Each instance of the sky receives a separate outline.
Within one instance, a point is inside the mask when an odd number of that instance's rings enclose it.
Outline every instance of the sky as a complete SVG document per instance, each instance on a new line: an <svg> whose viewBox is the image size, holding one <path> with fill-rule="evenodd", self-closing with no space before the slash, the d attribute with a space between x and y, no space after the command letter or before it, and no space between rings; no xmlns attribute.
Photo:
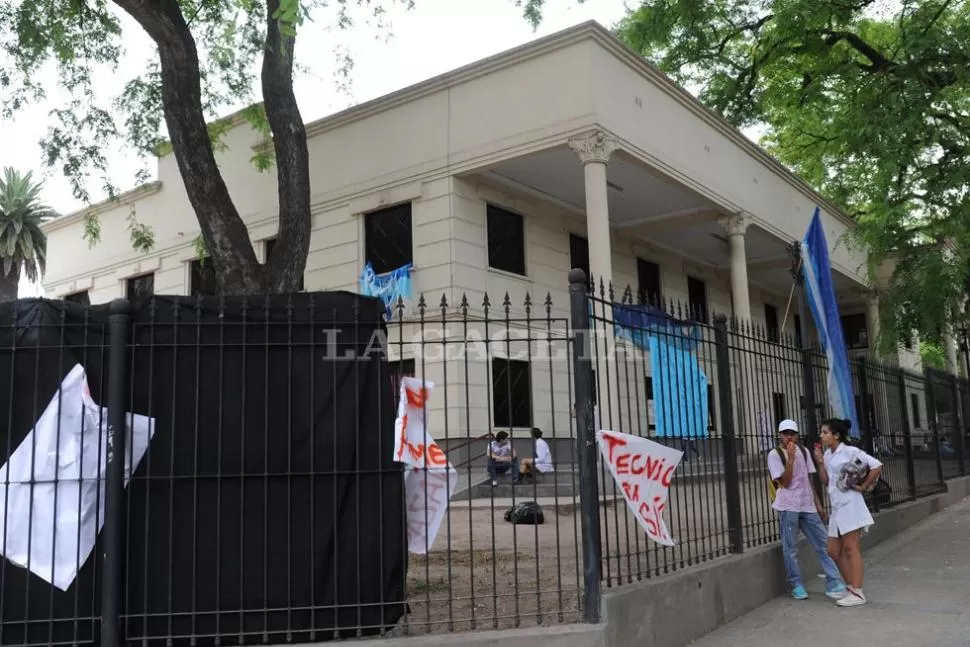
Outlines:
<svg viewBox="0 0 970 647"><path fill-rule="evenodd" d="M582 22L594 20L609 28L626 13L627 3L637 4L635 0L586 0L581 5L574 0L547 0L543 23L536 31L526 22L512 0L416 0L413 10L394 5L388 10L386 28L360 23L352 30L341 31L327 26L324 19L304 27L297 45L297 61L309 68L296 82L295 88L304 120L311 121ZM0 167L12 166L23 172L31 170L45 181L44 201L60 213L70 213L86 206L72 196L69 183L58 170L45 168L38 143L47 131L49 110L62 106L63 96L54 91L49 102L36 105L21 113L16 120L0 122ZM150 41L136 24L129 22L125 34L126 59L115 73L104 71L98 77L99 98L107 102L119 94L125 82L140 73L153 51ZM135 186L134 170L146 163L130 152L118 147L108 151L110 176L122 191ZM354 63L349 88L343 88L336 76L338 51L348 51ZM20 297L42 296L42 287L22 281ZM94 180L88 187L93 203L107 198ZM51 70L47 87L56 88L56 77ZM227 107L226 113L232 112L236 107Z"/></svg>

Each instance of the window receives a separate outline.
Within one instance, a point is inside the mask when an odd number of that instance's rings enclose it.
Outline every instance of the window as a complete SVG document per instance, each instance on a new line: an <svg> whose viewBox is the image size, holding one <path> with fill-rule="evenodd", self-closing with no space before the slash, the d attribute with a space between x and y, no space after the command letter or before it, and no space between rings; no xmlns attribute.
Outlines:
<svg viewBox="0 0 970 647"><path fill-rule="evenodd" d="M574 234L569 234L570 258L570 269L577 268L582 269L586 275L587 281L591 280L590 274L588 240Z"/></svg>
<svg viewBox="0 0 970 647"><path fill-rule="evenodd" d="M692 277L688 277L688 297L691 319L700 322L705 322L707 318L708 307L707 302L706 286L703 280Z"/></svg>
<svg viewBox="0 0 970 647"><path fill-rule="evenodd" d="M154 293L154 273L152 273L127 279L126 286L126 298L130 301L134 302L150 298Z"/></svg>
<svg viewBox="0 0 970 647"><path fill-rule="evenodd" d="M788 418L786 398L784 393L774 392L772 395L772 407L775 420L775 427L777 428L781 421Z"/></svg>
<svg viewBox="0 0 970 647"><path fill-rule="evenodd" d="M526 272L525 263L525 252L524 225L522 216L490 204L487 207L487 247L489 267L514 274L525 276Z"/></svg>
<svg viewBox="0 0 970 647"><path fill-rule="evenodd" d="M904 343L906 349L909 350L913 350L914 344L912 336L908 336Z"/></svg>
<svg viewBox="0 0 970 647"><path fill-rule="evenodd" d="M922 426L921 414L920 410L919 399L917 394L913 393L911 396L911 403L913 419L913 425L914 429L919 428Z"/></svg>
<svg viewBox="0 0 970 647"><path fill-rule="evenodd" d="M393 397L393 401L396 403L399 397L400 381L402 377L415 377L415 359L401 360L388 362L388 370L391 382L391 390Z"/></svg>
<svg viewBox="0 0 970 647"><path fill-rule="evenodd" d="M846 346L850 349L859 349L868 347L867 330L867 323L865 314L844 315L841 320Z"/></svg>
<svg viewBox="0 0 970 647"><path fill-rule="evenodd" d="M637 257L638 288L638 298L641 303L652 305L658 307L663 307L662 298L660 272L660 268L658 264Z"/></svg>
<svg viewBox="0 0 970 647"><path fill-rule="evenodd" d="M531 392L530 365L528 361L493 358L492 363L493 417L494 426L498 428L509 427L532 428Z"/></svg>
<svg viewBox="0 0 970 647"><path fill-rule="evenodd" d="M84 306L90 306L89 292L86 290L67 295L63 296L64 301L75 303Z"/></svg>
<svg viewBox="0 0 970 647"><path fill-rule="evenodd" d="M265 261L267 262L271 255L276 243L276 238L264 240L265 256ZM305 277L301 276L298 284L297 291L301 292L305 290L304 278Z"/></svg>
<svg viewBox="0 0 970 647"><path fill-rule="evenodd" d="M803 348L803 341L801 324L801 320L799 315L794 315L794 336L796 343L799 348Z"/></svg>
<svg viewBox="0 0 970 647"><path fill-rule="evenodd" d="M199 260L191 261L190 296L214 296L218 294L218 288L215 271L214 264L210 258L203 261Z"/></svg>
<svg viewBox="0 0 970 647"><path fill-rule="evenodd" d="M387 273L413 262L412 237L412 206L410 202L368 213L364 216L365 228L365 261L370 262L376 274Z"/></svg>
<svg viewBox="0 0 970 647"><path fill-rule="evenodd" d="M777 309L775 306L768 304L764 304L764 310L766 325L766 336L768 341L776 343L780 342L780 335L778 313Z"/></svg>

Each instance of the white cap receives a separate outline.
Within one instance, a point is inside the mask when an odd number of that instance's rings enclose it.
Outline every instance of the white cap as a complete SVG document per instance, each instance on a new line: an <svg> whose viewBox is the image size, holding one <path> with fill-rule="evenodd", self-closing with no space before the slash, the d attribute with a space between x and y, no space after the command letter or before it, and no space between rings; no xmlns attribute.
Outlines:
<svg viewBox="0 0 970 647"><path fill-rule="evenodd" d="M787 419L780 422L778 426L778 432L793 432L798 433L798 426L796 422L789 419Z"/></svg>

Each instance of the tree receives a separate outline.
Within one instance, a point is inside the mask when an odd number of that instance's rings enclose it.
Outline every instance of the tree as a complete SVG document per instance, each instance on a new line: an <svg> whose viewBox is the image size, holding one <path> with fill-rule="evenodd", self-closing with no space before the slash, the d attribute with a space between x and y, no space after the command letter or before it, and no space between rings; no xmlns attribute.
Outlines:
<svg viewBox="0 0 970 647"><path fill-rule="evenodd" d="M46 236L39 226L45 221L58 215L40 201L40 196L43 186L41 182L35 182L31 173L21 174L11 168L5 168L0 183L0 281L0 301L16 300L22 271L35 283L46 270Z"/></svg>
<svg viewBox="0 0 970 647"><path fill-rule="evenodd" d="M77 197L87 200L86 179L98 173L112 191L114 187L106 173L105 143L120 138L147 156L159 148L162 117L190 201L199 222L206 251L214 264L222 290L228 294L294 291L304 271L308 251L311 219L308 151L304 124L293 90L295 36L318 9L321 13L331 4L324 0L112 0L0 0L0 37L5 57L0 63L0 99L7 117L25 108L31 101L44 97L43 72L50 63L57 69L60 88L72 97L65 106L52 112L57 121L42 144L49 166L59 166L71 180ZM258 262L245 225L231 198L214 157L219 123L207 125L207 119L229 104L249 105L242 114L271 140L278 183L279 229L273 253L264 266ZM118 9L135 21L154 42L158 58L149 62L145 73L129 82L115 106L106 106L95 87L95 69L116 66L124 56L123 41L132 35ZM332 9L340 27L352 27L350 10L358 5L380 16L386 5L411 0L338 0ZM153 245L150 225L131 221L132 244L147 250ZM260 102L253 102L254 65L260 59ZM95 243L101 230L94 216L86 224L86 236ZM256 161L266 170L271 165L264 159Z"/></svg>
<svg viewBox="0 0 970 647"><path fill-rule="evenodd" d="M960 0L900 0L889 5L871 0L646 0L617 26L618 36L686 87L699 89L698 99L737 127L761 126L767 129L761 144L850 215L860 224L849 244L863 245L869 251L869 274L875 280L877 267L889 258L894 263L889 296L883 309L882 346L887 349L911 337L913 329L926 339L938 341L948 326L963 322L970 247L970 7Z"/></svg>

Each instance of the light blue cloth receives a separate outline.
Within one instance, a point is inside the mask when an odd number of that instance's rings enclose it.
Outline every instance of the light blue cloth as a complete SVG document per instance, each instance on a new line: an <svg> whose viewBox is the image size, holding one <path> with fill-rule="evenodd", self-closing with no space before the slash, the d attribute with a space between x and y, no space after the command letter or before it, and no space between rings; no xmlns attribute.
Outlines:
<svg viewBox="0 0 970 647"><path fill-rule="evenodd" d="M805 293L828 364L827 390L830 405L836 417L851 420L850 436L858 439L861 429L855 407L853 382L832 276L827 242L820 218L820 209L816 207L812 220L802 242L801 259L802 272L805 280Z"/></svg>
<svg viewBox="0 0 970 647"><path fill-rule="evenodd" d="M385 304L385 313L388 320L392 319L399 300L407 300L411 298L411 282L410 273L411 263L379 276L374 271L372 265L368 262L361 273L359 281L359 290L361 295L377 297Z"/></svg>
<svg viewBox="0 0 970 647"><path fill-rule="evenodd" d="M656 436L661 437L706 438L708 434L708 381L693 353L685 349L682 340L668 336L652 334L649 338L653 384L654 411L656 419Z"/></svg>
<svg viewBox="0 0 970 647"><path fill-rule="evenodd" d="M626 339L642 350L650 352L653 388L654 411L656 419L656 433L657 437L704 438L708 436L709 403L708 398L708 381L698 362L695 352L701 331L695 322L677 320L659 309L647 305L613 304L615 335Z"/></svg>

